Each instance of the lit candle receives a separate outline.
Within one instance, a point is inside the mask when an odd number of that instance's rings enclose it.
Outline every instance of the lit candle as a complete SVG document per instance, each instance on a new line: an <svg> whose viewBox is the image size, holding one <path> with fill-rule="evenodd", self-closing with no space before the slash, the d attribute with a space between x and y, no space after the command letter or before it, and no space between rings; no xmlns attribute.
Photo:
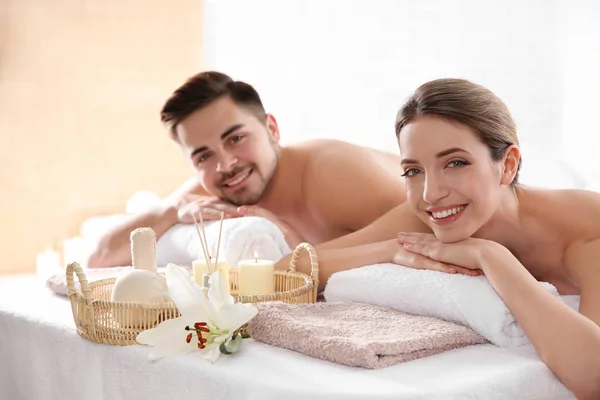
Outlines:
<svg viewBox="0 0 600 400"><path fill-rule="evenodd" d="M238 293L240 296L245 295L254 295L265 294L274 292L274 262L269 260L258 259L258 255L255 251L254 255L254 259L238 261L238 283L239 289Z"/></svg>
<svg viewBox="0 0 600 400"><path fill-rule="evenodd" d="M53 250L52 248L48 247L42 252L37 254L36 261L36 274L43 278L48 278L56 274L61 271L60 266L60 256L58 252Z"/></svg>
<svg viewBox="0 0 600 400"><path fill-rule="evenodd" d="M63 263L65 266L70 263L77 262L83 266L87 260L86 258L88 254L86 254L86 244L81 237L74 237L63 242Z"/></svg>
<svg viewBox="0 0 600 400"><path fill-rule="evenodd" d="M193 281L200 286L204 285L203 284L203 274L211 274L205 258L202 259L194 260L192 263L192 267ZM229 267L226 260L219 260L215 269L220 272L221 276L224 280L228 292L230 292L230 286ZM211 263L215 263L216 259L213 257L211 257Z"/></svg>

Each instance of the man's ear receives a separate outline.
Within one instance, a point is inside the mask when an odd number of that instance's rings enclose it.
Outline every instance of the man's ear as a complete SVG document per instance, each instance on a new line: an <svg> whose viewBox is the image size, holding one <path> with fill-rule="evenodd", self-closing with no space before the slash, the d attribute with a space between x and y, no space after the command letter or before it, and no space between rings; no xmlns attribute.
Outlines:
<svg viewBox="0 0 600 400"><path fill-rule="evenodd" d="M277 122L275 118L272 114L266 114L266 126L268 131L271 136L274 143L279 143L280 137L279 129L278 126Z"/></svg>
<svg viewBox="0 0 600 400"><path fill-rule="evenodd" d="M510 145L505 151L504 157L502 161L502 171L501 184L509 186L513 181L518 171L520 156L520 152L519 148L515 145Z"/></svg>

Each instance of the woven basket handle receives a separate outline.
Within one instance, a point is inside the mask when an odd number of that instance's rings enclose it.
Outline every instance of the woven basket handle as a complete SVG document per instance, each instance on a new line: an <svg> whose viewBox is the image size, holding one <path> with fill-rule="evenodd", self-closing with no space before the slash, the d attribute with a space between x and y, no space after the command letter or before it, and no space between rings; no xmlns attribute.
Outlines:
<svg viewBox="0 0 600 400"><path fill-rule="evenodd" d="M290 270L296 272L296 265L301 252L303 250L307 252L310 258L311 268L311 276L317 287L318 285L318 259L316 251L314 247L310 243L302 242L294 249L290 263Z"/></svg>
<svg viewBox="0 0 600 400"><path fill-rule="evenodd" d="M86 304L90 304L92 301L91 290L90 290L86 276L78 262L72 262L74 263L69 263L66 269L66 276L68 292L68 297L71 298L71 296L78 292L82 292L84 298L86 302ZM75 288L74 281L74 276L76 273L80 284L81 290Z"/></svg>

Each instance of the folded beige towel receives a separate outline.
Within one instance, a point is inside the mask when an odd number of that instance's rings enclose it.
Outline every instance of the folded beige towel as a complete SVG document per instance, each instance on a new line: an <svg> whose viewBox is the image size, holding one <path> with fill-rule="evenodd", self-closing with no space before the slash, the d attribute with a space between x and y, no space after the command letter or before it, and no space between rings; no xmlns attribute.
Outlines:
<svg viewBox="0 0 600 400"><path fill-rule="evenodd" d="M468 327L434 318L409 315L392 309L353 302L342 302L307 304L288 304L281 302L257 303L259 313L248 324L251 337L258 341L296 351L314 357L349 366L357 366L373 369L381 368L469 345L487 343L484 338Z"/></svg>

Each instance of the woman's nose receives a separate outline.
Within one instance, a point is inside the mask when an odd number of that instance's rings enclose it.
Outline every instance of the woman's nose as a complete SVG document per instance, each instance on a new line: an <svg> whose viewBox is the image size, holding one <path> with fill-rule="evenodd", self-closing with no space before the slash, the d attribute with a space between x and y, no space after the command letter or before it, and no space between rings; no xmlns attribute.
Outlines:
<svg viewBox="0 0 600 400"><path fill-rule="evenodd" d="M442 199L449 195L449 190L441 178L430 175L426 177L424 186L423 195L423 200L429 204L434 204L438 203Z"/></svg>

